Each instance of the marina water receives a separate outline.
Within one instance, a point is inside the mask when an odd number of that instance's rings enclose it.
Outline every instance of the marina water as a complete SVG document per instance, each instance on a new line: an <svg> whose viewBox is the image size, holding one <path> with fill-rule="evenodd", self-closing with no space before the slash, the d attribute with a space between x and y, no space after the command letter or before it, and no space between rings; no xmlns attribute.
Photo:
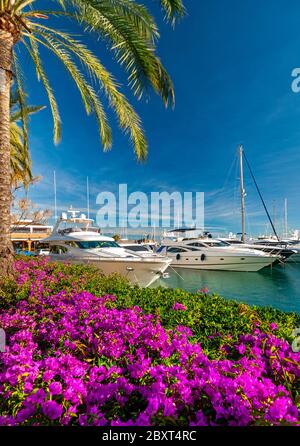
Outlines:
<svg viewBox="0 0 300 446"><path fill-rule="evenodd" d="M210 293L216 293L227 299L232 299L252 305L263 306L271 306L280 310L287 311L294 311L300 313L300 264L287 263L284 266L278 265L272 268L266 268L258 272L248 272L209 271L205 270L169 269L169 278L157 281L154 286L161 286L173 288L180 288L191 292L195 292L203 287L207 287Z"/></svg>

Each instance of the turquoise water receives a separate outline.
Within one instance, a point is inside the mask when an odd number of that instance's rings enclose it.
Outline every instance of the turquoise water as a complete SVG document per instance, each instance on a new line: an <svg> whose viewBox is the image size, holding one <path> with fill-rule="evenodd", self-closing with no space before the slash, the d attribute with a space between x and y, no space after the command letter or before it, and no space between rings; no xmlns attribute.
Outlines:
<svg viewBox="0 0 300 446"><path fill-rule="evenodd" d="M167 279L161 279L155 284L173 288L181 288L187 291L193 292L204 287L208 287L210 293L215 293L219 294L225 298L233 299L250 304L260 306L270 306L285 311L296 311L300 313L300 264L287 264L283 266L277 266L272 268L264 269L256 273L248 272L204 271L176 269L176 271L171 269L168 270L170 277Z"/></svg>

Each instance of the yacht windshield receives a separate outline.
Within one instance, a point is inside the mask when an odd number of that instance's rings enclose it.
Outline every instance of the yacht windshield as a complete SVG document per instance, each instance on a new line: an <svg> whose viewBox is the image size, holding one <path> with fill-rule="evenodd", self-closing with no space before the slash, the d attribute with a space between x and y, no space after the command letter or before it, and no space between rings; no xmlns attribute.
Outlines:
<svg viewBox="0 0 300 446"><path fill-rule="evenodd" d="M209 242L211 241L205 241L205 243L207 246L214 247L218 247L229 246L230 244L226 242L222 241L215 241Z"/></svg>
<svg viewBox="0 0 300 446"><path fill-rule="evenodd" d="M105 241L97 240L95 241L77 241L76 244L82 249L87 249L106 248L119 248L119 246L116 242L112 241Z"/></svg>
<svg viewBox="0 0 300 446"><path fill-rule="evenodd" d="M126 249L137 252L145 252L149 251L146 247L139 245L132 245L128 246L122 246Z"/></svg>
<svg viewBox="0 0 300 446"><path fill-rule="evenodd" d="M214 247L230 246L229 245L229 243L222 241L215 240L213 241L207 240L203 240L203 242L198 242L200 241L190 243L188 244L189 248L191 246L199 247L199 248L207 246Z"/></svg>

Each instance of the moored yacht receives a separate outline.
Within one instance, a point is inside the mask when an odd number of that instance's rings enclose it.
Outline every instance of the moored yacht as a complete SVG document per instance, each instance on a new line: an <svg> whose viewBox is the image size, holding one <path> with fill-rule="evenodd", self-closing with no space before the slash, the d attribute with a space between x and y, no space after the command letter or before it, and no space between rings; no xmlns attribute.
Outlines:
<svg viewBox="0 0 300 446"><path fill-rule="evenodd" d="M100 232L98 228L93 227L93 220L88 218L83 214L77 217L78 212L72 209L62 215L57 221L52 233L44 242L49 243L50 248L50 252L49 256L51 260L79 264L83 263L95 266L106 275L114 273L117 273L127 278L131 283L146 287L150 285L163 274L172 261L162 256L152 255L145 257L118 245L113 238L104 236Z"/></svg>
<svg viewBox="0 0 300 446"><path fill-rule="evenodd" d="M272 237L268 238L260 238L252 242L254 246L257 246L259 250L260 248L264 250L269 249L273 250L273 251L277 249L281 249L280 255L284 256L286 262L290 262L299 263L300 261L300 242L296 240L287 239L277 240Z"/></svg>
<svg viewBox="0 0 300 446"><path fill-rule="evenodd" d="M211 270L238 271L258 271L266 267L271 265L279 260L278 256L253 249L237 246L232 246L228 243L215 239L207 235L187 236L189 232L194 230L184 228L171 231L163 238L160 248L156 251L172 259L172 268L181 268Z"/></svg>
<svg viewBox="0 0 300 446"><path fill-rule="evenodd" d="M287 249L294 251L294 254L290 256L287 260L287 262L294 263L300 263L300 241L293 241L291 240L287 242ZM285 243L285 239L283 242Z"/></svg>
<svg viewBox="0 0 300 446"><path fill-rule="evenodd" d="M293 247L288 246L284 243L278 242L269 244L265 241L263 242L259 242L255 240L242 241L238 239L226 238L218 238L218 240L227 243L233 247L250 249L259 250L267 254L273 255L278 257L278 263L283 263L288 261L296 255L296 251Z"/></svg>
<svg viewBox="0 0 300 446"><path fill-rule="evenodd" d="M263 251L263 252L278 256L281 262L300 262L300 244L297 245L298 242L288 242L284 240L278 240L271 237L270 238L260 237L257 239L251 239L242 241L235 237L231 237L225 238L219 238L219 240L228 243L234 247L241 247Z"/></svg>

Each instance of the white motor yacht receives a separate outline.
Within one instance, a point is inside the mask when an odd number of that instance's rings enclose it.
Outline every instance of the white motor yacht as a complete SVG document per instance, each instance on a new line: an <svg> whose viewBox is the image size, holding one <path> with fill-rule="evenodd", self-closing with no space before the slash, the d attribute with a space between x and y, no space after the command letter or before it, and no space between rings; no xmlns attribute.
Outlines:
<svg viewBox="0 0 300 446"><path fill-rule="evenodd" d="M206 235L202 236L188 236L189 231L198 231L184 228L171 231L162 240L161 245L157 252L165 255L172 260L172 268L182 268L212 270L239 271L258 271L278 261L278 256L242 246L232 246L228 243L214 239Z"/></svg>
<svg viewBox="0 0 300 446"><path fill-rule="evenodd" d="M295 252L294 253L294 254L289 257L286 261L292 263L300 263L300 242L295 240L295 241L290 240L288 241L287 242L287 248ZM284 243L287 241L283 240Z"/></svg>
<svg viewBox="0 0 300 446"><path fill-rule="evenodd" d="M292 263L300 263L300 244L299 240L293 239L288 239L290 238L278 240L273 237L260 237L252 242L255 246L272 248L274 251L277 247L282 249L281 255L290 253L290 255L286 255L285 261Z"/></svg>
<svg viewBox="0 0 300 446"><path fill-rule="evenodd" d="M83 263L95 266L106 275L114 273L117 273L125 277L133 284L137 284L143 287L149 286L157 279L162 276L172 261L165 257L156 255L142 256L118 245L113 238L104 236L100 232L98 228L93 227L93 220L88 218L83 214L77 217L78 212L72 209L62 215L57 221L52 233L44 242L49 243L50 248L50 252L49 256L52 261L60 261L79 264Z"/></svg>
<svg viewBox="0 0 300 446"><path fill-rule="evenodd" d="M232 236L227 238L220 238L219 240L229 243L233 247L241 247L263 251L264 253L268 253L273 255L277 255L282 262L293 262L297 263L300 262L300 247L299 242L295 241L281 240L271 237L258 237L258 239L250 239L243 242L237 238Z"/></svg>

